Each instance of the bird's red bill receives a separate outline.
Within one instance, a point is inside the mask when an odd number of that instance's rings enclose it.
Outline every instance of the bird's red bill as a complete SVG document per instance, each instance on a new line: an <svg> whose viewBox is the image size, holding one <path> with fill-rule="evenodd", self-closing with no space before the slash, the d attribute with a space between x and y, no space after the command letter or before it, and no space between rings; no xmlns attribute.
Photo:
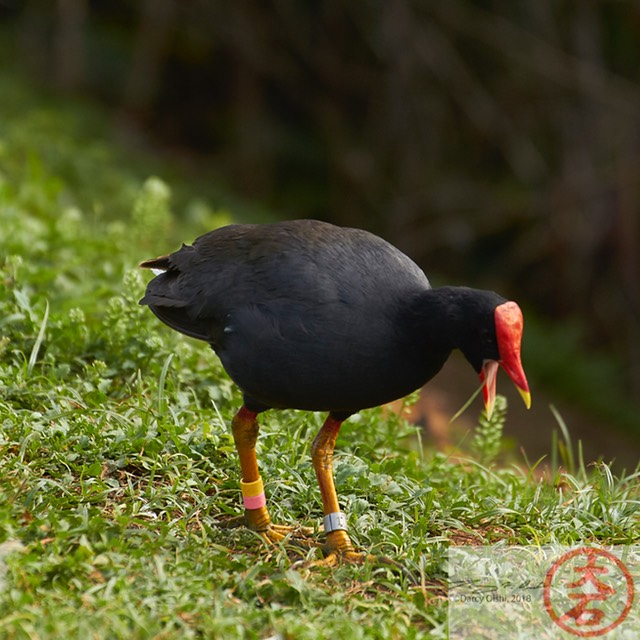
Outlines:
<svg viewBox="0 0 640 640"><path fill-rule="evenodd" d="M531 398L528 383L521 362L521 344L524 324L522 312L516 302L508 301L495 308L494 317L499 358L498 362L487 360L483 365L480 376L484 384L483 389L486 410L489 417L492 411L496 392L496 378L498 366L502 366L518 389L527 407L531 407Z"/></svg>
<svg viewBox="0 0 640 640"><path fill-rule="evenodd" d="M497 341L500 359L500 363L516 386L523 391L528 391L529 389L525 374L521 362L521 343L523 331L523 315L518 305L514 302L507 302L495 308L495 324Z"/></svg>
<svg viewBox="0 0 640 640"><path fill-rule="evenodd" d="M488 417L491 417L496 395L496 385L497 373L499 366L499 362L492 360L486 360L483 365L480 375L480 377L483 383L483 391L485 410Z"/></svg>

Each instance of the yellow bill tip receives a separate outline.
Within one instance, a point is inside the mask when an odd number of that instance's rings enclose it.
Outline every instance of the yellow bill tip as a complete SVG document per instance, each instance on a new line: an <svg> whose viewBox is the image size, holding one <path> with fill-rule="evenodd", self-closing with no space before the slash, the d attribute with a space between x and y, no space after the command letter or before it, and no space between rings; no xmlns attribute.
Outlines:
<svg viewBox="0 0 640 640"><path fill-rule="evenodd" d="M531 409L531 395L529 391L517 387L527 409Z"/></svg>

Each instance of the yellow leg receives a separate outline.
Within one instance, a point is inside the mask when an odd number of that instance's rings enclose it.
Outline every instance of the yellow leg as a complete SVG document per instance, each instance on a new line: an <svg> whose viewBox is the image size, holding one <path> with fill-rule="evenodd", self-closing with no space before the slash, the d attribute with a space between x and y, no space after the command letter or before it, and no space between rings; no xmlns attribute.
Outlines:
<svg viewBox="0 0 640 640"><path fill-rule="evenodd" d="M334 483L332 464L334 447L342 421L329 415L314 441L312 447L312 460L320 488L325 516L339 512L339 505ZM232 423L232 431L241 466L243 483L255 483L260 477L255 450L258 432L257 414L243 406L234 417ZM389 565L403 572L407 573L399 564L385 557L356 552L345 529L339 528L326 533L326 544L322 547L326 554L325 559L304 564L308 566L335 566L341 562L362 563L367 561ZM313 534L310 528L274 525L271 521L266 505L258 508L245 508L245 523L251 529L259 533L266 543L278 543L288 535L293 535L297 541L305 546L312 546L313 542L307 538Z"/></svg>
<svg viewBox="0 0 640 640"><path fill-rule="evenodd" d="M334 482L332 465L334 448L342 421L335 418L330 414L317 435L312 446L312 461L317 478L322 498L324 515L339 513L339 504ZM376 556L355 551L346 529L339 528L326 533L326 543L323 548L326 554L324 560L310 562L307 566L334 566L342 562L361 564L365 562L388 565L411 577L411 574L395 561L383 556Z"/></svg>
<svg viewBox="0 0 640 640"><path fill-rule="evenodd" d="M334 448L341 425L343 421L337 419L329 415L314 440L312 447L312 461L317 478L321 494L324 516L340 512L337 493L335 488L332 465ZM338 558L354 562L363 562L367 558L366 554L356 553L345 528L327 532L325 549L327 556L322 564L334 564Z"/></svg>
<svg viewBox="0 0 640 640"><path fill-rule="evenodd" d="M244 406L236 413L232 421L232 433L240 461L243 483L251 483L259 480L260 476L255 449L259 429L257 421L257 414ZM288 534L294 534L311 535L311 530L307 528L272 524L266 505L255 508L245 508L244 520L246 525L251 529L259 533L265 541L273 543L281 541Z"/></svg>
<svg viewBox="0 0 640 640"><path fill-rule="evenodd" d="M257 414L242 406L232 420L232 433L240 461L242 480L247 483L257 481L260 477L255 450L259 427L256 419ZM245 509L245 520L250 529L257 531L262 531L267 529L271 523L270 517L266 506L256 509Z"/></svg>

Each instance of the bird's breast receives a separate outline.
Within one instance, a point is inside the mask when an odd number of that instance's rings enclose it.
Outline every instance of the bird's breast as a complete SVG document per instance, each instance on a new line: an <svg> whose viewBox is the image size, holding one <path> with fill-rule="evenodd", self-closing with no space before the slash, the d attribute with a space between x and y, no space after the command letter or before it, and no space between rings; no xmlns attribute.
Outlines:
<svg viewBox="0 0 640 640"><path fill-rule="evenodd" d="M349 310L348 305L323 305L315 309L298 309L290 303L273 306L249 306L229 315L223 332L224 336L216 350L227 372L247 396L268 407L331 411L353 411L385 403L407 394L419 387L426 381L428 373L420 359L416 357L415 348L404 339L384 314Z"/></svg>

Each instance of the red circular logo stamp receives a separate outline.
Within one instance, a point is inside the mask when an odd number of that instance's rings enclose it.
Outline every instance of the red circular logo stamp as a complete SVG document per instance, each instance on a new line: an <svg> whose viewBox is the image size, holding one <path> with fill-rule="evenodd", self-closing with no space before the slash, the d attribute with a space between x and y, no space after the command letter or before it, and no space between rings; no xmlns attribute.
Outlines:
<svg viewBox="0 0 640 640"><path fill-rule="evenodd" d="M625 564L611 553L602 549L587 547L581 547L572 550L559 557L550 568L545 577L543 593L545 608L552 620L565 631L581 637L603 636L624 621L632 606L635 594L633 580Z"/></svg>

